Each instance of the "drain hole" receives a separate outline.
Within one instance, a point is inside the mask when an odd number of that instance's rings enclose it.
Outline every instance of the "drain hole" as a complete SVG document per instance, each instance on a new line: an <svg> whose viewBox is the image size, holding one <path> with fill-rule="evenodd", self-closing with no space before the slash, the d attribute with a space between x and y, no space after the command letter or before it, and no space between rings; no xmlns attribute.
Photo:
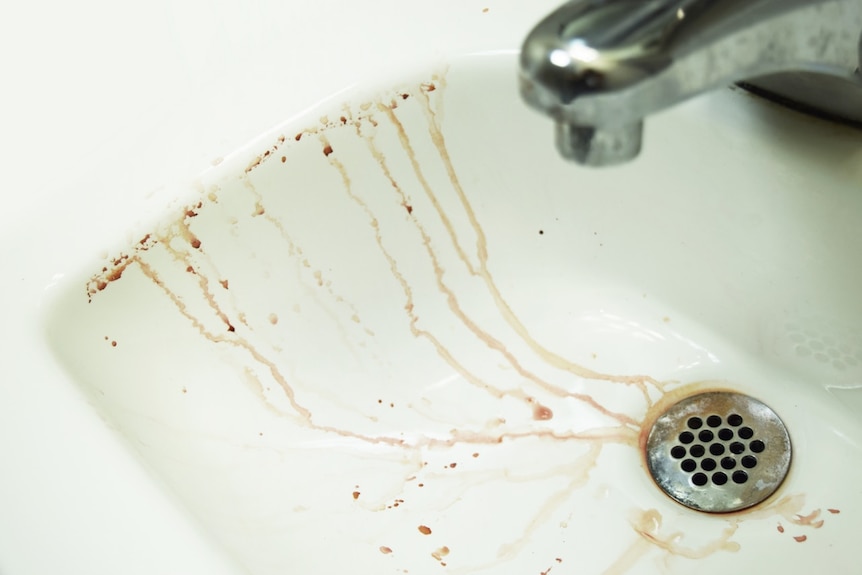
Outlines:
<svg viewBox="0 0 862 575"><path fill-rule="evenodd" d="M698 486L705 486L708 482L708 478L705 474L701 473L696 473L692 478L692 483Z"/></svg>
<svg viewBox="0 0 862 575"><path fill-rule="evenodd" d="M691 459L686 459L681 463L681 467L684 471L688 472L692 472L696 469L697 465L695 461Z"/></svg>
<svg viewBox="0 0 862 575"><path fill-rule="evenodd" d="M721 465L723 469L728 470L734 469L736 466L736 459L732 457L724 457L721 461Z"/></svg>
<svg viewBox="0 0 862 575"><path fill-rule="evenodd" d="M695 430L699 429L703 425L703 421L699 418L697 417L693 417L688 420L687 424L689 428Z"/></svg>
<svg viewBox="0 0 862 575"><path fill-rule="evenodd" d="M694 435L691 433L686 431L686 432L681 433L679 436L679 441L684 444L689 444L693 442L694 440Z"/></svg>
<svg viewBox="0 0 862 575"><path fill-rule="evenodd" d="M741 462L743 466L748 469L754 468L757 464L757 459L753 456L747 455L742 458Z"/></svg>
<svg viewBox="0 0 862 575"><path fill-rule="evenodd" d="M725 452L725 448L723 444L719 443L714 443L710 445L709 450L712 455L717 456L723 455Z"/></svg>
<svg viewBox="0 0 862 575"><path fill-rule="evenodd" d="M733 481L738 484L743 484L747 482L748 478L748 474L745 471L739 470L733 473L732 476Z"/></svg>
<svg viewBox="0 0 862 575"><path fill-rule="evenodd" d="M736 414L730 414L727 419L728 424L734 427L738 427L743 423L743 419L740 415Z"/></svg>
<svg viewBox="0 0 862 575"><path fill-rule="evenodd" d="M743 439L750 439L754 434L753 430L749 427L743 427L738 432L739 436Z"/></svg>
<svg viewBox="0 0 862 575"><path fill-rule="evenodd" d="M701 445L697 444L692 446L689 451L692 457L699 458L705 454L705 448Z"/></svg>
<svg viewBox="0 0 862 575"><path fill-rule="evenodd" d="M722 424L722 420L720 416L716 415L712 415L707 418L707 423L710 427L714 428L718 427Z"/></svg>
<svg viewBox="0 0 862 575"><path fill-rule="evenodd" d="M733 442L729 447L731 453L739 455L745 451L745 445L739 442Z"/></svg>
<svg viewBox="0 0 862 575"><path fill-rule="evenodd" d="M686 451L684 447L680 446L676 446L671 449L671 456L676 459L681 459L686 456Z"/></svg>
<svg viewBox="0 0 862 575"><path fill-rule="evenodd" d="M714 433L711 431L706 429L699 432L698 437L702 442L707 443L711 442L714 438Z"/></svg>
<svg viewBox="0 0 862 575"><path fill-rule="evenodd" d="M752 452L757 453L762 453L765 449L765 443L760 440L753 440L749 446Z"/></svg>
<svg viewBox="0 0 862 575"><path fill-rule="evenodd" d="M732 430L728 428L724 428L718 432L718 436L721 440L725 441L729 441L733 438L734 434Z"/></svg>
<svg viewBox="0 0 862 575"><path fill-rule="evenodd" d="M715 469L717 465L714 459L708 458L701 461L701 466L703 470L707 471L711 471Z"/></svg>
<svg viewBox="0 0 862 575"><path fill-rule="evenodd" d="M712 479L713 483L720 486L726 484L728 480L728 478L726 474L722 472L718 472L712 475Z"/></svg>

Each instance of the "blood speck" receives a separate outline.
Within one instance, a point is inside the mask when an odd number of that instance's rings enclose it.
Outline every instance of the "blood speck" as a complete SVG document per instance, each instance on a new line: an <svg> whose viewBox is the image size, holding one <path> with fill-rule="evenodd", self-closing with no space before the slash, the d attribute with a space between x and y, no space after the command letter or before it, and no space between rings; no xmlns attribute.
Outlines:
<svg viewBox="0 0 862 575"><path fill-rule="evenodd" d="M332 145L326 145L323 150L324 155L328 157L329 155L333 153L333 148L330 146Z"/></svg>
<svg viewBox="0 0 862 575"><path fill-rule="evenodd" d="M832 514L839 514L842 512L838 509L834 509L830 508L829 510L828 508L828 512Z"/></svg>
<svg viewBox="0 0 862 575"><path fill-rule="evenodd" d="M400 95L403 100L405 100L409 98L409 94L405 93Z"/></svg>
<svg viewBox="0 0 862 575"><path fill-rule="evenodd" d="M275 313L271 313L268 318L270 323L275 326L278 322L278 317Z"/></svg>
<svg viewBox="0 0 862 575"><path fill-rule="evenodd" d="M151 237L150 234L146 234L139 242L140 245L144 245L150 238Z"/></svg>
<svg viewBox="0 0 862 575"><path fill-rule="evenodd" d="M451 462L448 467L454 469L457 465L457 463L455 462Z"/></svg>
<svg viewBox="0 0 862 575"><path fill-rule="evenodd" d="M801 536L796 536L795 535L794 540L800 543L807 541L807 536L805 535L799 535Z"/></svg>
<svg viewBox="0 0 862 575"><path fill-rule="evenodd" d="M419 483L417 486L420 488L424 487L424 483Z"/></svg>
<svg viewBox="0 0 862 575"><path fill-rule="evenodd" d="M194 211L190 209L186 211L185 216L189 218L193 218L197 216L198 214Z"/></svg>
<svg viewBox="0 0 862 575"><path fill-rule="evenodd" d="M113 347L117 347L117 343L114 339L112 342L111 340L111 346Z"/></svg>
<svg viewBox="0 0 862 575"><path fill-rule="evenodd" d="M235 332L235 327L233 325L229 324L228 325L228 331L232 333L233 332Z"/></svg>
<svg viewBox="0 0 862 575"><path fill-rule="evenodd" d="M482 12L484 13L488 13L489 12L489 8L485 7L487 8L483 8Z"/></svg>
<svg viewBox="0 0 862 575"><path fill-rule="evenodd" d="M225 290L229 289L229 281L226 279L222 280L219 281L219 282Z"/></svg>
<svg viewBox="0 0 862 575"><path fill-rule="evenodd" d="M559 558L555 558L555 561L558 563L562 563L562 559L558 557Z"/></svg>
<svg viewBox="0 0 862 575"><path fill-rule="evenodd" d="M302 133L300 132L295 135L295 141L300 141L302 137Z"/></svg>
<svg viewBox="0 0 862 575"><path fill-rule="evenodd" d="M432 557L439 561L441 561L443 557L446 557L450 553L450 549L446 546L443 546L432 553Z"/></svg>
<svg viewBox="0 0 862 575"><path fill-rule="evenodd" d="M418 531L424 535L430 535L433 531L428 527L424 525L420 525L419 527L418 525Z"/></svg>
<svg viewBox="0 0 862 575"><path fill-rule="evenodd" d="M345 116L341 116L340 119L340 120L342 124L343 125L347 123L347 118Z"/></svg>
<svg viewBox="0 0 862 575"><path fill-rule="evenodd" d="M358 491L354 491L352 494L353 499L356 500L359 498L360 494L360 492Z"/></svg>
<svg viewBox="0 0 862 575"><path fill-rule="evenodd" d="M386 546L380 546L379 549L381 553L387 555L392 553L393 551L392 549Z"/></svg>
<svg viewBox="0 0 862 575"><path fill-rule="evenodd" d="M100 280L97 284L97 289L100 291L104 290L107 286L107 282L103 281Z"/></svg>
<svg viewBox="0 0 862 575"><path fill-rule="evenodd" d="M475 453L473 453L472 456L474 458L478 458L480 454L477 452Z"/></svg>
<svg viewBox="0 0 862 575"><path fill-rule="evenodd" d="M284 163L286 162L286 156L282 156L281 158L281 162Z"/></svg>
<svg viewBox="0 0 862 575"><path fill-rule="evenodd" d="M394 403L391 403L389 404L390 408L394 408Z"/></svg>
<svg viewBox="0 0 862 575"><path fill-rule="evenodd" d="M404 206L408 214L412 214L413 210L413 209L412 205L408 204L404 204Z"/></svg>
<svg viewBox="0 0 862 575"><path fill-rule="evenodd" d="M190 265L186 267L186 272L191 273L195 273L195 272L194 268Z"/></svg>
<svg viewBox="0 0 862 575"><path fill-rule="evenodd" d="M777 529L779 533L784 533L785 531L785 529L782 524L778 524Z"/></svg>
<svg viewBox="0 0 862 575"><path fill-rule="evenodd" d="M436 90L436 85L433 83L428 83L426 84L422 84L422 88L427 92L432 92Z"/></svg>
<svg viewBox="0 0 862 575"><path fill-rule="evenodd" d="M182 393L185 394L187 393L187 388L184 386L182 389Z"/></svg>
<svg viewBox="0 0 862 575"><path fill-rule="evenodd" d="M378 404L382 404L383 403L382 399L378 399Z"/></svg>
<svg viewBox="0 0 862 575"><path fill-rule="evenodd" d="M540 421L544 421L549 420L553 418L553 413L551 409L541 405L535 405L533 412L533 416L534 420Z"/></svg>
<svg viewBox="0 0 862 575"><path fill-rule="evenodd" d="M199 239L195 238L194 238L191 240L191 244L194 249L199 249L201 245L201 241Z"/></svg>

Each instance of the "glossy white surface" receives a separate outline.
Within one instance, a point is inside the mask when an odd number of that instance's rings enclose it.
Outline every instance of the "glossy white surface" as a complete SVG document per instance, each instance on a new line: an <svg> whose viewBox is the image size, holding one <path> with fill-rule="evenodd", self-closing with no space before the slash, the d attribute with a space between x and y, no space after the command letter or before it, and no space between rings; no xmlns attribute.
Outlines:
<svg viewBox="0 0 862 575"><path fill-rule="evenodd" d="M10 209L2 211L4 259L14 273L5 286L1 443L10 473L0 475L0 573L70 572L278 572L437 572L444 561L451 572L654 572L658 566L683 573L692 563L676 554L706 555L697 572L749 569L779 555L795 568L846 572L859 512L857 403L860 304L858 299L862 161L854 134L787 115L731 91L699 99L648 123L644 158L615 172L584 172L556 160L547 123L518 104L510 55L451 62L448 54L511 50L547 5L456 3L423 10L378 2L374 11L322 2L313 6L199 9L141 6L146 39L82 22L49 30L64 48L32 54L14 70L34 88L12 104L41 114L9 114ZM632 387L597 385L600 374L649 374L651 382L720 380L769 402L790 425L798 462L779 498L754 513L726 520L693 516L668 501L648 482L633 444L649 406L663 398L653 383L648 402ZM412 94L393 112L414 147L418 172L386 111L378 109L379 129L366 118L358 135L351 124L367 101L389 103L396 91ZM98 290L101 265L151 233L146 250L104 291ZM627 415L622 438L602 430L617 423L568 395L574 390ZM64 72L71 87L82 77L105 89L65 89L55 108L40 99ZM266 134L201 177L203 192L183 182L261 132ZM359 79L364 83L279 128L270 127ZM409 197L410 211L387 179L384 163ZM479 390L465 373L504 391L501 397ZM246 175L245 168L273 145L279 149ZM559 436L597 428L589 442ZM130 440L118 443L98 413ZM156 272L165 290L146 277L142 263ZM823 389L841 390L844 410ZM10 42L40 43L12 31ZM56 72L35 78L37 63ZM297 142L289 137L304 129L315 131ZM154 473L139 468L129 446ZM371 136L387 162L373 155ZM446 146L429 137L439 128ZM45 149L47 131L59 138ZM88 305L86 285L98 291Z"/></svg>
<svg viewBox="0 0 862 575"><path fill-rule="evenodd" d="M96 416L67 375L57 369L45 346L42 308L54 285L150 219L175 197L170 184L187 181L252 138L340 89L418 54L426 59L470 44L473 49L511 48L551 3L518 6L516 2L443 2L422 6L387 0L367 4L334 0L307 2L112 2L88 0L72 5L51 0L40 4L17 3L6 7L0 23L0 57L4 72L0 142L4 188L0 220L0 259L4 264L2 288L3 344L0 348L0 448L4 460L0 481L0 573L16 575L20 573L224 573L223 557L213 552Z"/></svg>

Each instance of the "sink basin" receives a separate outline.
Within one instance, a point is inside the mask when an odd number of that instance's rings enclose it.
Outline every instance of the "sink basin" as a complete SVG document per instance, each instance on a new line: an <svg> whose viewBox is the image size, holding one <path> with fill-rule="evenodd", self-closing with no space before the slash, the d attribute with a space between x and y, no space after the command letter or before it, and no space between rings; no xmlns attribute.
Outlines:
<svg viewBox="0 0 862 575"><path fill-rule="evenodd" d="M859 132L797 115L730 89L679 106L648 121L643 154L633 164L606 170L583 169L561 161L553 149L550 124L518 100L515 53L468 55L439 67L363 85L269 132L199 177L176 212L167 214L131 244L113 243L111 256L67 280L46 316L46 330L62 366L163 485L249 573L720 573L763 570L853 572L860 506L862 382L862 270L856 260L862 249L862 150ZM643 446L653 421L674 402L701 390L737 390L769 404L787 425L793 446L791 473L773 497L750 509L722 516L691 511L662 494L646 471Z"/></svg>

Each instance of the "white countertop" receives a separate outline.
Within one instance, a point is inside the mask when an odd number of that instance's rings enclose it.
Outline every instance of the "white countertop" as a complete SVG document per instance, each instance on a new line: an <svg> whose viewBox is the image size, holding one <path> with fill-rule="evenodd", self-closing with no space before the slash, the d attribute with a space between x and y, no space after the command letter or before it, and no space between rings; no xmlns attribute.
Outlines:
<svg viewBox="0 0 862 575"><path fill-rule="evenodd" d="M520 6L513 0L453 0L422 5L385 0L368 3L321 0L310 2L165 0L129 3L88 0L75 3L16 3L6 7L0 25L3 83L1 116L4 193L0 217L0 261L4 262L2 289L3 340L0 355L0 574L11 575L38 573L94 574L241 573L174 502L90 405L73 382L57 366L45 342L44 312L55 287L159 214L175 198L178 187L255 136L356 81L406 67L410 62L440 59L448 53L516 49L529 27L556 3L545 1Z"/></svg>

